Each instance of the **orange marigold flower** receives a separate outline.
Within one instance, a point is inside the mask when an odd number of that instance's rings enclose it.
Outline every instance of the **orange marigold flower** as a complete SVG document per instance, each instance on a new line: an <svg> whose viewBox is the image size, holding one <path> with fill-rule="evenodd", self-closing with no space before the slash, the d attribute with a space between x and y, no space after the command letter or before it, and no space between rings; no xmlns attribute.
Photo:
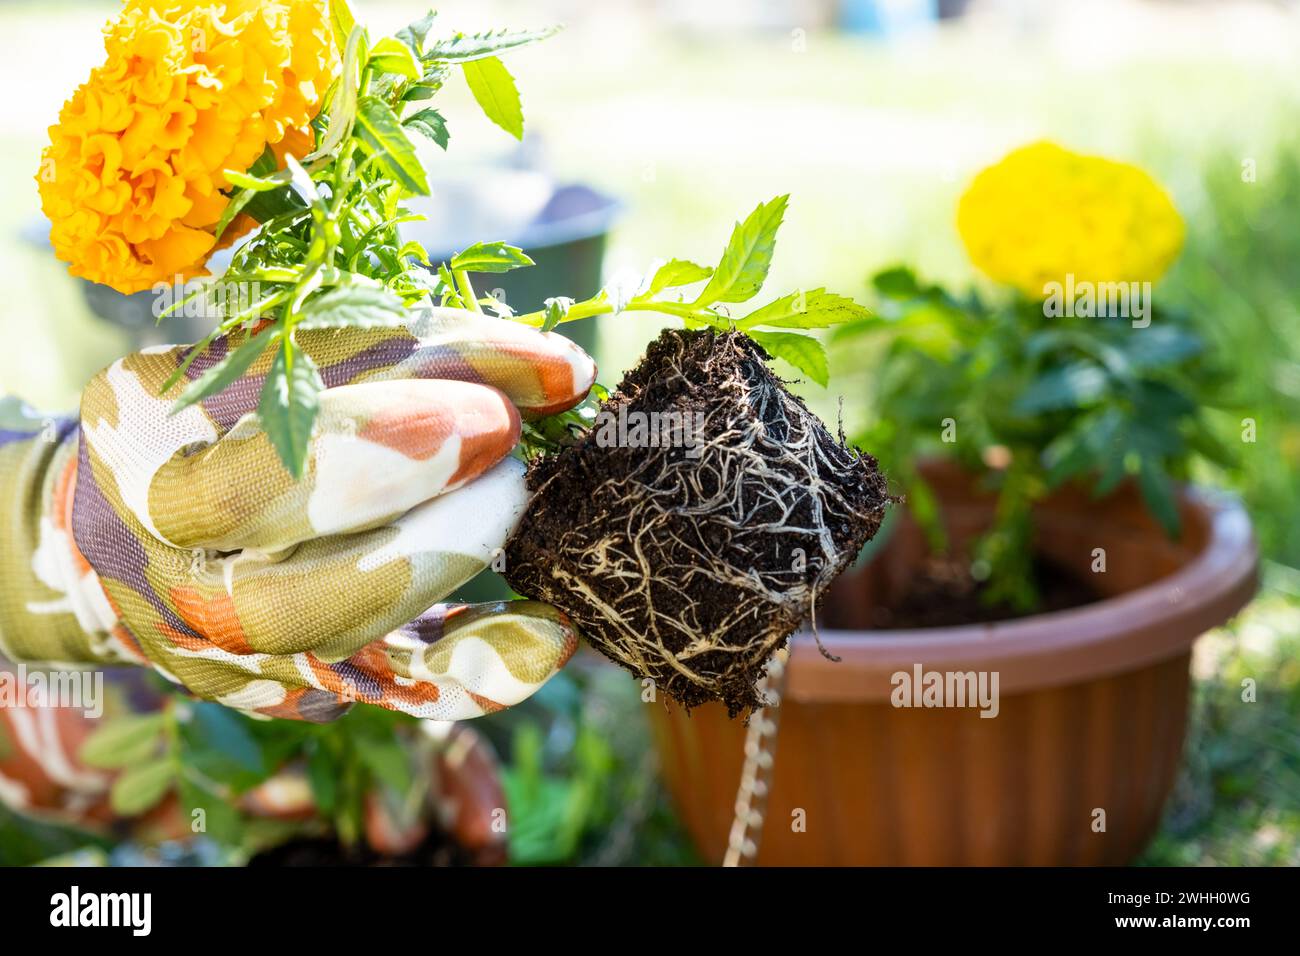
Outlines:
<svg viewBox="0 0 1300 956"><path fill-rule="evenodd" d="M120 17L105 27L106 60L63 106L37 177L43 208L52 224L51 245L73 274L130 294L175 277L207 274L203 266L215 245L214 230L227 205L225 170L247 170L268 147L301 155L312 143L309 128L337 68L325 0L127 0Z"/></svg>

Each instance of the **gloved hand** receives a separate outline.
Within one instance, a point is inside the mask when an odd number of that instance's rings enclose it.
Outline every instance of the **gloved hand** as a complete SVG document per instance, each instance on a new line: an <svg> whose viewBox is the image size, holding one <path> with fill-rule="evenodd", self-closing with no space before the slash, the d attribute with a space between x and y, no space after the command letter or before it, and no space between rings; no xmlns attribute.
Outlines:
<svg viewBox="0 0 1300 956"><path fill-rule="evenodd" d="M5 552L0 594L0 651L17 662L146 662L199 696L262 715L328 721L356 700L440 720L462 719L509 706L529 696L565 662L576 647L576 635L560 611L531 600L472 606L431 606L485 567L501 547L526 503L522 463L506 457L519 438L520 418L568 409L585 396L595 378L594 362L565 337L461 310L437 308L423 311L407 328L299 331L298 342L316 363L326 384L303 478L293 481L253 414L271 357L269 349L230 388L173 416L168 412L185 386L251 333L240 331L216 343L165 396L159 389L188 353L187 346L152 349L120 359L94 378L83 395L80 423L40 419L11 401L0 413L0 541Z"/></svg>

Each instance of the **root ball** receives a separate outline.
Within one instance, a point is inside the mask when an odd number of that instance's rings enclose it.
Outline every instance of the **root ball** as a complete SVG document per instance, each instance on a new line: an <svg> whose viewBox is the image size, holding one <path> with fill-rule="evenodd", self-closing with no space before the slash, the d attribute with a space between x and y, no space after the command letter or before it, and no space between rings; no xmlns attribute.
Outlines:
<svg viewBox="0 0 1300 956"><path fill-rule="evenodd" d="M602 407L596 427L559 453L534 459L527 478L534 497L506 549L506 579L517 592L561 607L596 649L688 707L719 699L733 716L763 705L755 686L769 658L810 614L820 595L878 529L890 496L873 457L846 447L768 369L763 350L744 334L668 330L661 335Z"/></svg>

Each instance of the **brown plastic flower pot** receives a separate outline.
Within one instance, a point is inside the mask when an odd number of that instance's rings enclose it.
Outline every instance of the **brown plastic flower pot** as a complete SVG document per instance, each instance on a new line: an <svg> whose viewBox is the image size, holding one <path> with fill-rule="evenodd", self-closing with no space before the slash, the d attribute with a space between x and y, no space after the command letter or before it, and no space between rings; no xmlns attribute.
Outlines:
<svg viewBox="0 0 1300 956"><path fill-rule="evenodd" d="M793 640L758 863L770 865L1123 865L1143 848L1156 828L1179 763L1186 725L1190 653L1196 638L1246 605L1256 587L1257 555L1247 516L1238 505L1190 489L1181 495L1182 537L1172 542L1149 517L1136 490L1129 486L1098 502L1083 489L1065 488L1037 509L1038 554L1092 581L1104 600L1073 609L998 623L916 630L864 630L872 602L900 592L927 553L919 528L904 515L873 562L836 583L822 611L822 641L842 662L825 660L807 633ZM721 860L727 846L741 770L745 727L718 707L656 707L653 724L666 782L685 825L705 859ZM893 707L894 675L917 666L937 672L998 672L998 716L984 719L973 707ZM941 503L951 541L968 542L990 523L993 501L968 474L945 462L923 469ZM1097 547L1105 550L1105 573L1092 572Z"/></svg>

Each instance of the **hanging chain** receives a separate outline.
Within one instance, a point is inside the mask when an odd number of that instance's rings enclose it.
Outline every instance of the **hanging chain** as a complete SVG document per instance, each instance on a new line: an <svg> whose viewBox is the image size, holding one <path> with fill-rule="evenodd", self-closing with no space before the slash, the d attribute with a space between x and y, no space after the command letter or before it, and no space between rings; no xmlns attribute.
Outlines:
<svg viewBox="0 0 1300 956"><path fill-rule="evenodd" d="M780 650L774 655L758 688L767 703L755 713L747 728L744 749L744 759L735 802L735 814L723 863L724 868L751 864L756 859L760 843L766 803L770 790L780 716L780 705L785 690L789 651L788 647Z"/></svg>

